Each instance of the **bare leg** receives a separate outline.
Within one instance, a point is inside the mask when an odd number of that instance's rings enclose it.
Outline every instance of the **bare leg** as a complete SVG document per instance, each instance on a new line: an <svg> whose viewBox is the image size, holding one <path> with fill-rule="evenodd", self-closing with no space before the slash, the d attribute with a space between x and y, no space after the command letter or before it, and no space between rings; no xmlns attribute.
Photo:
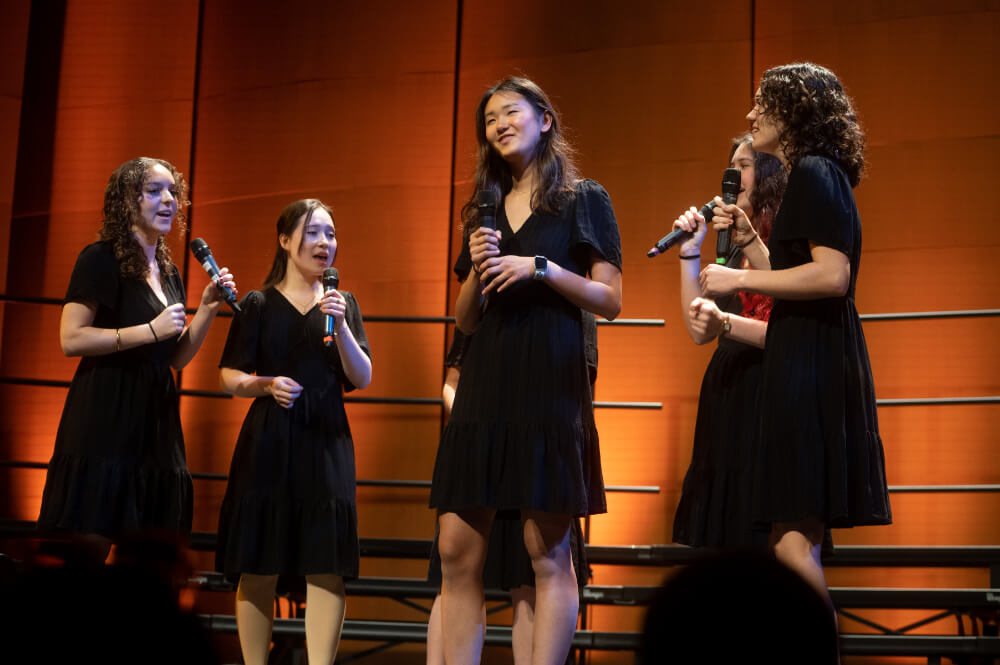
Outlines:
<svg viewBox="0 0 1000 665"><path fill-rule="evenodd" d="M445 665L444 652L442 637L441 597L440 592L434 599L428 621L427 645L426 654L426 665Z"/></svg>
<svg viewBox="0 0 1000 665"><path fill-rule="evenodd" d="M308 662L312 665L333 665L342 632L346 604L343 580L340 576L332 574L306 575L306 604L305 621L306 643Z"/></svg>
<svg viewBox="0 0 1000 665"><path fill-rule="evenodd" d="M531 665L535 602L535 588L530 586L523 586L511 590L513 609L512 642L514 665Z"/></svg>
<svg viewBox="0 0 1000 665"><path fill-rule="evenodd" d="M773 524L770 537L770 543L777 559L802 576L826 601L832 607L832 601L827 587L820 557L824 528L823 523L815 519L798 522Z"/></svg>
<svg viewBox="0 0 1000 665"><path fill-rule="evenodd" d="M274 614L274 596L278 575L256 575L242 574L236 593L236 615L239 639L245 665L266 665L270 648Z"/></svg>
<svg viewBox="0 0 1000 665"><path fill-rule="evenodd" d="M442 567L442 630L445 658L448 665L477 665L480 661L485 628L485 613L482 571L485 560L489 533L494 511L479 509L460 513L444 512L439 514L440 535L438 544Z"/></svg>
<svg viewBox="0 0 1000 665"><path fill-rule="evenodd" d="M573 567L569 537L570 516L534 511L521 511L524 518L524 531L525 545L532 562L536 584L536 602L534 615L532 665L561 665L565 662L571 646L578 618L579 599L575 572Z"/></svg>

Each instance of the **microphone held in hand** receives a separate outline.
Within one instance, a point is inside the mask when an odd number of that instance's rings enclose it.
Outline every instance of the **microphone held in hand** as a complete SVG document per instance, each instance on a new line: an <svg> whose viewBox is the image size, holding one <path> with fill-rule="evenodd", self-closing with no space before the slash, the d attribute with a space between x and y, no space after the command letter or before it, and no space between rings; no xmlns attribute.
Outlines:
<svg viewBox="0 0 1000 665"><path fill-rule="evenodd" d="M338 289L339 285L339 273L337 268L331 267L325 270L323 274L323 283L324 293L329 291ZM325 324L325 329L323 341L326 346L332 346L335 335L335 322L334 317L330 315L326 315Z"/></svg>
<svg viewBox="0 0 1000 665"><path fill-rule="evenodd" d="M740 170L735 168L727 168L724 173L722 183L722 199L725 204L735 204L738 198L741 184L741 177ZM724 265L727 261L732 250L731 235L731 227L728 227L718 232L716 251L717 256L716 263Z"/></svg>
<svg viewBox="0 0 1000 665"><path fill-rule="evenodd" d="M477 205L479 226L496 230L496 223L495 219L498 202L496 193L491 190L480 190L477 195Z"/></svg>
<svg viewBox="0 0 1000 665"><path fill-rule="evenodd" d="M215 260L207 243L201 238L196 238L190 243L190 247L195 257L201 264L212 280L222 292L226 303L237 313L241 311L235 294L231 289L219 283L219 268Z"/></svg>
<svg viewBox="0 0 1000 665"><path fill-rule="evenodd" d="M647 257L652 258L661 254L675 245L686 240L691 237L694 233L677 228L659 240L654 247L647 252ZM714 201L709 201L699 210L699 214L707 221L711 219L712 215L712 211L716 205Z"/></svg>

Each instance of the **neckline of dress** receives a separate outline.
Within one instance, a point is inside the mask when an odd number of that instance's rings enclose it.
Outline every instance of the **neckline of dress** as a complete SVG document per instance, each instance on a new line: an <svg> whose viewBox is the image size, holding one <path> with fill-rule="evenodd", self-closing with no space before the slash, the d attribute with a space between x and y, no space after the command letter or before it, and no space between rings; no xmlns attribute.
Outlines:
<svg viewBox="0 0 1000 665"><path fill-rule="evenodd" d="M312 304L308 309L304 311L288 296L284 293L276 286L273 287L275 292L279 294L285 302L301 316L305 317L317 307L318 301L314 300Z"/></svg>

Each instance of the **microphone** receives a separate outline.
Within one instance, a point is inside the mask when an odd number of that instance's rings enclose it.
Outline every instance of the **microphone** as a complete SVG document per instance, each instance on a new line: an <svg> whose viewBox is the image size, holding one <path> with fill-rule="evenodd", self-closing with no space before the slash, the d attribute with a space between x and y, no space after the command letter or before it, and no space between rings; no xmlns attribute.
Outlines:
<svg viewBox="0 0 1000 665"><path fill-rule="evenodd" d="M496 230L495 214L498 203L496 193L491 189L485 189L479 191L477 195L477 208L478 212L479 226Z"/></svg>
<svg viewBox="0 0 1000 665"><path fill-rule="evenodd" d="M195 257L201 264L212 280L224 295L225 302L237 313L241 312L236 296L230 288L219 284L219 269L208 245L202 238L196 238L190 243L190 247Z"/></svg>
<svg viewBox="0 0 1000 665"><path fill-rule="evenodd" d="M325 270L323 274L323 283L324 293L330 290L336 290L339 286L339 273L337 268L331 267ZM326 314L325 321L325 331L323 341L326 346L332 346L334 338L334 317Z"/></svg>
<svg viewBox="0 0 1000 665"><path fill-rule="evenodd" d="M737 200L741 183L741 179L740 170L735 168L727 168L724 173L722 181L722 199L725 204L735 204ZM732 249L731 236L731 227L728 227L718 232L716 251L717 255L716 264L725 265Z"/></svg>
<svg viewBox="0 0 1000 665"><path fill-rule="evenodd" d="M691 237L693 233L677 228L659 240L654 247L647 252L647 257L652 258L661 254L675 245ZM699 210L699 214L708 222L712 216L712 211L716 206L714 200L707 203Z"/></svg>

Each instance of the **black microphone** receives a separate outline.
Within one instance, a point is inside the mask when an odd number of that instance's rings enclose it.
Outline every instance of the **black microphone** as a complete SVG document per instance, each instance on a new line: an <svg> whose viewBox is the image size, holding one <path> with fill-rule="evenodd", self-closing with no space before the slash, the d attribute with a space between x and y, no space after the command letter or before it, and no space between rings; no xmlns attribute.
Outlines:
<svg viewBox="0 0 1000 665"><path fill-rule="evenodd" d="M323 283L324 293L330 290L336 290L339 286L339 273L337 268L331 267L325 270L323 274ZM323 340L326 346L332 346L334 339L334 317L330 315L326 315L325 326L325 332Z"/></svg>
<svg viewBox="0 0 1000 665"><path fill-rule="evenodd" d="M195 257L201 264L212 280L224 295L225 302L237 313L241 312L235 293L228 287L224 286L218 282L219 276L219 268L206 242L201 238L196 238L190 243L190 247Z"/></svg>
<svg viewBox="0 0 1000 665"><path fill-rule="evenodd" d="M727 168L724 173L722 181L722 199L725 204L735 204L738 198L741 184L741 174L739 169L733 168ZM718 232L716 250L717 256L716 263L725 265L732 250L731 235L731 227L728 227Z"/></svg>
<svg viewBox="0 0 1000 665"><path fill-rule="evenodd" d="M491 189L485 189L479 191L477 195L477 205L479 226L496 230L495 214L498 203L496 193Z"/></svg>
<svg viewBox="0 0 1000 665"><path fill-rule="evenodd" d="M659 240L654 247L647 252L647 257L652 258L661 254L675 245L691 237L694 234L678 227ZM700 208L699 214L708 222L712 216L712 211L716 206L715 201L710 201Z"/></svg>

